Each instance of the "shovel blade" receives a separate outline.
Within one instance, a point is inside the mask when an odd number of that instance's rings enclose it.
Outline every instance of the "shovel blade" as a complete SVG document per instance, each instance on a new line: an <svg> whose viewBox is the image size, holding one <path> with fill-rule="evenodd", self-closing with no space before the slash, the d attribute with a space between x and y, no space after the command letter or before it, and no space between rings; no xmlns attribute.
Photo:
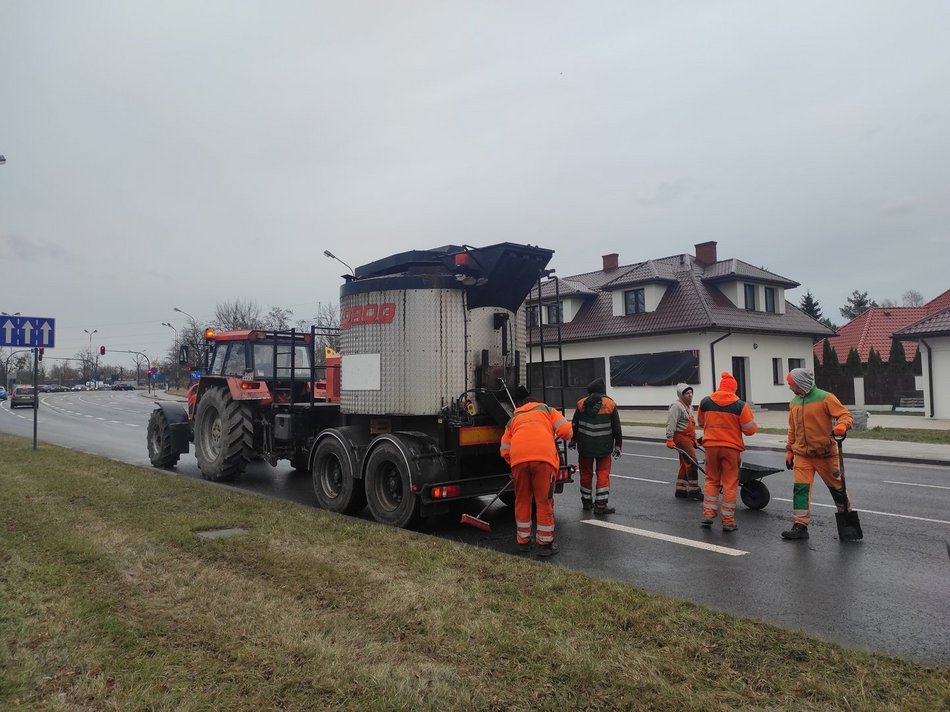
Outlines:
<svg viewBox="0 0 950 712"><path fill-rule="evenodd" d="M842 541L855 541L863 539L863 533L857 512L852 511L840 512L835 514L839 538Z"/></svg>

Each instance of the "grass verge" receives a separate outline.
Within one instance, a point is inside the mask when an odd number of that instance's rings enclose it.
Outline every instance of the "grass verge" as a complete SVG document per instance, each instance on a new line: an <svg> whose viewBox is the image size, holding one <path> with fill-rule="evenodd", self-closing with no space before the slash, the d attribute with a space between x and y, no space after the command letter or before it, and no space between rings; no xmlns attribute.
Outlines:
<svg viewBox="0 0 950 712"><path fill-rule="evenodd" d="M850 650L757 621L745 620L551 566L363 522L45 445L33 452L29 440L0 437L0 706L51 709L495 709L499 710L632 709L720 710L743 709L946 709L950 702L950 669ZM228 527L246 528L244 536L207 541L195 532Z"/></svg>

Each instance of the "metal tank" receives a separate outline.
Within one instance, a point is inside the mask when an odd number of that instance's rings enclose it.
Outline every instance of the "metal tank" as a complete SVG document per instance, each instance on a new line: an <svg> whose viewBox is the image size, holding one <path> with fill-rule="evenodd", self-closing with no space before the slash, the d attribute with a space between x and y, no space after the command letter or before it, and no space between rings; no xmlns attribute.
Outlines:
<svg viewBox="0 0 950 712"><path fill-rule="evenodd" d="M510 385L524 381L525 323L518 310L550 260L553 251L533 246L502 243L482 248L452 246L402 253L359 267L341 288L341 343L342 367L341 410L346 414L420 416L437 414L446 406L478 388L498 388L501 380Z"/></svg>

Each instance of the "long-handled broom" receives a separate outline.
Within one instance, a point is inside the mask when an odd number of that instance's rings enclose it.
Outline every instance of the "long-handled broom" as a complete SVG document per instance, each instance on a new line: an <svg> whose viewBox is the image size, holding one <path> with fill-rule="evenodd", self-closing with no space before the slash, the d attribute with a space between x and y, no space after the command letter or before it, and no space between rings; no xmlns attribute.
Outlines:
<svg viewBox="0 0 950 712"><path fill-rule="evenodd" d="M460 524L466 524L480 529L490 533L492 530L490 523L481 519L481 518L492 505L513 483L513 479L508 481L505 485L481 511L476 517L468 514L463 514L460 520Z"/></svg>

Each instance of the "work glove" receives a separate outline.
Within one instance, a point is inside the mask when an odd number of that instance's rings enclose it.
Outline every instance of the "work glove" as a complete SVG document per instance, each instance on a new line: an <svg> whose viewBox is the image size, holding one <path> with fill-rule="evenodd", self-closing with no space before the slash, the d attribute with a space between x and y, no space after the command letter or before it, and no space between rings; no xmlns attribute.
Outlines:
<svg viewBox="0 0 950 712"><path fill-rule="evenodd" d="M674 440L671 439L666 441L666 446L671 449L675 449L675 444Z"/></svg>
<svg viewBox="0 0 950 712"><path fill-rule="evenodd" d="M833 432L834 436L841 438L845 437L847 430L846 424L841 423L834 425Z"/></svg>
<svg viewBox="0 0 950 712"><path fill-rule="evenodd" d="M785 459L785 466L787 470L792 470L794 467L794 455L792 451L787 451Z"/></svg>
<svg viewBox="0 0 950 712"><path fill-rule="evenodd" d="M702 446L703 442L703 436L699 436L696 441L697 446Z"/></svg>
<svg viewBox="0 0 950 712"><path fill-rule="evenodd" d="M572 440L568 442L568 448L572 450L574 450L578 447L576 441Z"/></svg>
<svg viewBox="0 0 950 712"><path fill-rule="evenodd" d="M699 447L701 444L699 440L695 439L693 441L693 446L695 447Z"/></svg>
<svg viewBox="0 0 950 712"><path fill-rule="evenodd" d="M613 456L616 460L622 456L622 451L620 446L615 446L613 452Z"/></svg>

